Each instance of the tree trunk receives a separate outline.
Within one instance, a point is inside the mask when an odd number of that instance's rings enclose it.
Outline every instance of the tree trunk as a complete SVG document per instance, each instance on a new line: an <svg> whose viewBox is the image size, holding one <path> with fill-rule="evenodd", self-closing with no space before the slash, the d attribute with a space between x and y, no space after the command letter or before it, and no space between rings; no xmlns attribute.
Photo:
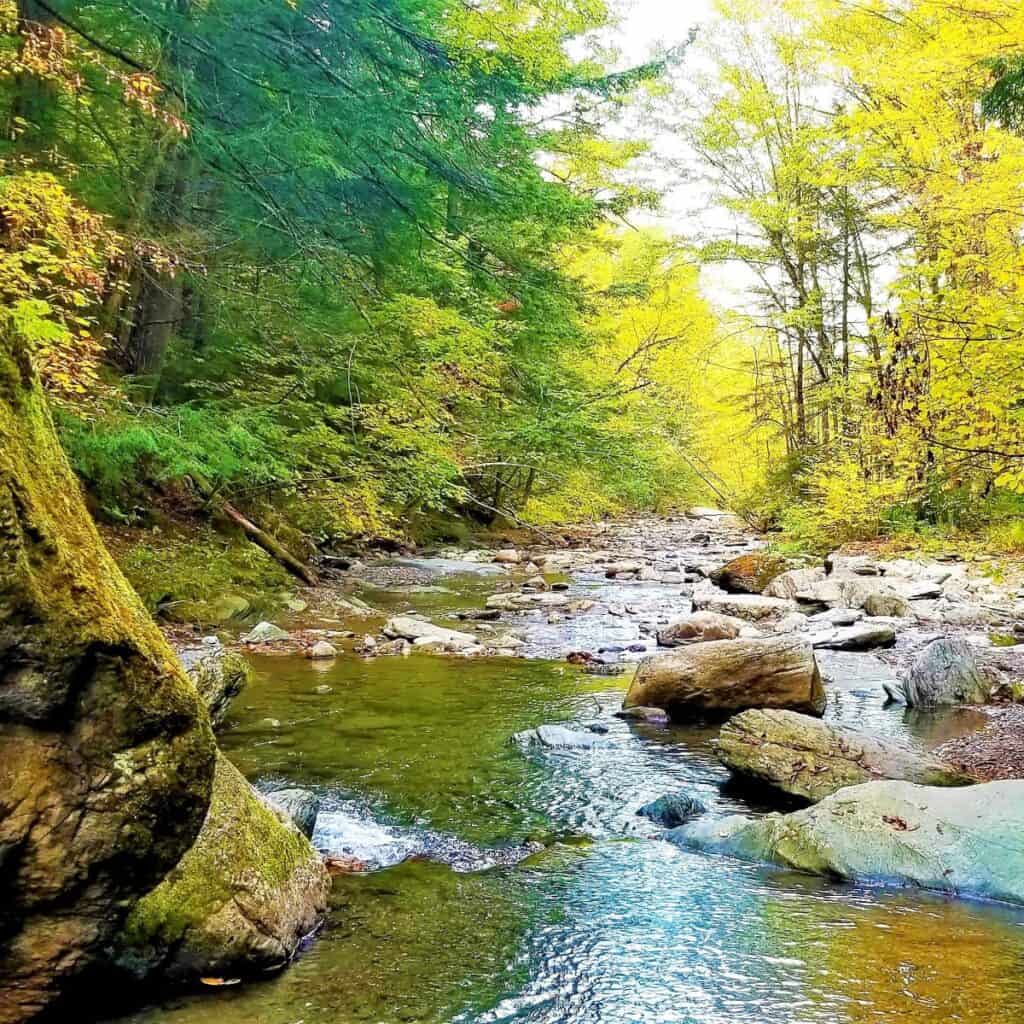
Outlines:
<svg viewBox="0 0 1024 1024"><path fill-rule="evenodd" d="M57 128L59 109L59 96L56 84L29 72L20 72L15 79L7 136L16 143L16 149L37 158L53 147L57 140ZM47 30L53 23L52 16L33 0L17 0L17 25L23 48L27 45L31 36Z"/></svg>
<svg viewBox="0 0 1024 1024"><path fill-rule="evenodd" d="M136 901L161 880L193 842L205 816L212 786L215 746L205 709L167 644L102 544L58 441L26 348L17 338L0 333L0 867L0 1024L26 1021L44 1010L98 959Z"/></svg>

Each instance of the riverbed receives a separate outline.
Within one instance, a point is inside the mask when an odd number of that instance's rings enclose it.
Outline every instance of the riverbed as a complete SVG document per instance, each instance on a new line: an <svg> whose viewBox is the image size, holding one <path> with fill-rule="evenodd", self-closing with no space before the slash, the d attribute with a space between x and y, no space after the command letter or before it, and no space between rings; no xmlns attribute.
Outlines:
<svg viewBox="0 0 1024 1024"><path fill-rule="evenodd" d="M594 615L571 616L535 611L511 617L526 656L462 658L422 654L367 659L346 653L324 664L297 657L257 656L255 680L232 709L221 747L258 788L293 784L315 790L323 800L314 841L325 852L362 858L377 870L336 878L329 921L289 970L261 982L179 995L121 1020L126 1024L341 1024L349 1022L466 1022L747 1024L754 1020L798 1024L985 1022L1017 1020L1024 1005L1024 910L897 889L841 884L683 850L662 840L660 828L635 813L648 800L682 789L703 801L712 815L762 813L787 806L732 783L710 749L717 726L622 721L616 717L639 646L650 645L650 627L676 613L681 589L673 583L608 581L602 574L568 571L569 594L599 603ZM893 736L926 750L979 726L979 711L916 714L884 703L881 685L891 669L871 654L821 653L829 700L825 719ZM420 611L455 627L457 612L480 606L496 584L493 574L464 565L428 563L402 584L368 586L363 596L390 611ZM555 721L598 730L591 749L528 749L509 741L514 733ZM622 665L620 674L593 675L564 661L566 650L603 647ZM743 548L744 539L725 536L709 560ZM686 561L690 525L674 547Z"/></svg>

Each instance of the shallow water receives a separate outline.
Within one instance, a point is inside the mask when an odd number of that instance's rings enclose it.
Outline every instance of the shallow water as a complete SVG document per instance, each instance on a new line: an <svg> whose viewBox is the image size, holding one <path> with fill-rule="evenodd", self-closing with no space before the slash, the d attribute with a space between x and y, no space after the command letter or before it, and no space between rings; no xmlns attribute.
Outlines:
<svg viewBox="0 0 1024 1024"><path fill-rule="evenodd" d="M373 874L336 879L329 925L289 971L267 982L180 997L124 1019L135 1024L344 1024L351 1022L535 1022L772 1024L926 1024L1024 1020L1024 911L910 892L839 884L678 849L658 839L659 829L635 815L642 802L681 788L703 799L713 814L770 810L733 785L709 750L714 726L680 728L615 720L624 681L586 676L562 663L538 660L470 660L416 655L367 661L345 656L326 666L295 658L260 658L254 685L238 701L221 745L240 768L261 787L287 782L317 789L325 800L315 841L328 851L387 839L391 857L416 856ZM880 683L886 666L865 655L825 655L821 659L830 695L827 717L929 747L976 724L972 714L918 717L882 705ZM609 731L595 750L524 751L508 742L515 731L552 721L607 724ZM420 608L479 606L479 582L443 581L455 596L429 591L415 596Z"/></svg>

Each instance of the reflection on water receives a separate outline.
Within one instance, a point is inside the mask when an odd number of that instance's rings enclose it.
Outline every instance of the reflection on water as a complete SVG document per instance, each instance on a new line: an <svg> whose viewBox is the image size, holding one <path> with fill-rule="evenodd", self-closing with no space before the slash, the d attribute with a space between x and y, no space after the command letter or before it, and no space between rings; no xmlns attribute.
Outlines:
<svg viewBox="0 0 1024 1024"><path fill-rule="evenodd" d="M1013 1022L1024 1015L1024 914L1010 908L950 901L919 893L845 886L678 849L657 839L658 829L635 814L641 804L666 792L684 788L702 799L714 814L768 810L731 785L709 748L715 727L674 728L622 722L612 716L623 696L615 684L551 662L477 661L415 656L368 661L344 657L325 669L297 659L262 659L253 688L237 704L223 747L256 782L284 781L318 788L339 817L326 822L317 837L327 845L347 814L371 815L390 835L419 837L425 856L367 876L338 878L328 927L290 971L264 983L179 998L126 1018L134 1024L341 1024L354 1021L572 1024L691 1024L924 1024ZM930 747L973 724L969 714L915 718L899 707L883 708L876 680L847 674L833 662L828 717ZM593 751L521 750L507 742L510 734L546 721L603 722L610 730ZM542 842L544 850L520 861L527 840Z"/></svg>

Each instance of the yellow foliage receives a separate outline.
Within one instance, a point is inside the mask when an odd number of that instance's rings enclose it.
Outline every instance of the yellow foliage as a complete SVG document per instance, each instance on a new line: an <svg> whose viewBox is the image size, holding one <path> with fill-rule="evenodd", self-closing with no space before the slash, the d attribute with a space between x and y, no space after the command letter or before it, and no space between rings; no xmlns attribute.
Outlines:
<svg viewBox="0 0 1024 1024"><path fill-rule="evenodd" d="M121 257L121 240L100 217L77 204L54 176L45 173L25 171L4 174L0 166L0 318L31 345L46 388L58 397L74 398L98 387L98 367L103 348L96 317L106 289L106 270Z"/></svg>

